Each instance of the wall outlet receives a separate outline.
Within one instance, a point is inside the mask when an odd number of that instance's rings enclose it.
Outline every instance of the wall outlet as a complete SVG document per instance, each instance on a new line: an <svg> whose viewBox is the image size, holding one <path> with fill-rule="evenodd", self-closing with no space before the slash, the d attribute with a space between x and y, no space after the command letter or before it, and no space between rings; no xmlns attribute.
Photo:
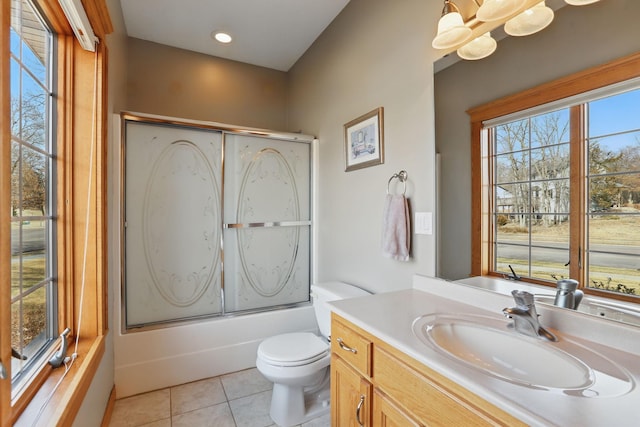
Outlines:
<svg viewBox="0 0 640 427"><path fill-rule="evenodd" d="M433 220L431 212L416 212L415 215L414 228L415 226L415 234L433 235Z"/></svg>

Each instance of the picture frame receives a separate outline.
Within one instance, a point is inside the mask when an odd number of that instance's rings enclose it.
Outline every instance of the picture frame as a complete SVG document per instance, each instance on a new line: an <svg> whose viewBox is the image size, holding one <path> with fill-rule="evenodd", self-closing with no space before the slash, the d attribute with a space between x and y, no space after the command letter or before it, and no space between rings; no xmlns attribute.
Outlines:
<svg viewBox="0 0 640 427"><path fill-rule="evenodd" d="M379 107L349 122L344 125L345 167L345 172L347 172L384 163L384 144L383 107Z"/></svg>

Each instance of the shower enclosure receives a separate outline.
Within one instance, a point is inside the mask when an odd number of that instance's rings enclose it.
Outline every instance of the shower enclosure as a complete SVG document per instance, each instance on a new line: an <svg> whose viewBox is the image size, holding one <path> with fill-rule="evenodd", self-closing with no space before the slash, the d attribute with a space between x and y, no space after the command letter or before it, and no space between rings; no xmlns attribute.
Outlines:
<svg viewBox="0 0 640 427"><path fill-rule="evenodd" d="M259 311L298 305L309 301L311 242L311 138L295 134L280 134L233 129L222 125L203 123L178 123L125 114L123 118L124 184L123 240L124 244L123 310L125 330L200 318Z"/></svg>

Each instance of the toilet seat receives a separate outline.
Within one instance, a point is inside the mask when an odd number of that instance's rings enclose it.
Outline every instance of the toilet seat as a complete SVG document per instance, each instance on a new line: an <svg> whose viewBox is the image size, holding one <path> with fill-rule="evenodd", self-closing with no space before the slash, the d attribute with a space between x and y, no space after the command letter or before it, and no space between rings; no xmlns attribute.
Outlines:
<svg viewBox="0 0 640 427"><path fill-rule="evenodd" d="M307 332L301 333L289 333L276 336L269 338L261 343L258 348L257 357L272 365L287 367L291 367L304 365L312 363L326 356L329 352L329 344L315 334Z"/></svg>

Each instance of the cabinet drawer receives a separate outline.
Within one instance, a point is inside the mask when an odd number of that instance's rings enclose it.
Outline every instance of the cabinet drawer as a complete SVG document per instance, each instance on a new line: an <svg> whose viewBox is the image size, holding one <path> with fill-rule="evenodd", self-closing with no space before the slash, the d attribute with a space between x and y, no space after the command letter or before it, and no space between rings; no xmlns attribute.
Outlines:
<svg viewBox="0 0 640 427"><path fill-rule="evenodd" d="M417 419L426 425L433 426L450 426L454 425L477 426L520 425L523 424L486 402L480 407L474 405L466 398L451 389L446 385L432 379L399 360L386 351L376 345L375 354L375 360L373 376L377 387L390 396Z"/></svg>
<svg viewBox="0 0 640 427"><path fill-rule="evenodd" d="M331 344L331 351L344 360L363 375L371 377L371 364L372 344L370 340L362 336L351 327L346 324L346 321L340 320L334 315L332 315Z"/></svg>

